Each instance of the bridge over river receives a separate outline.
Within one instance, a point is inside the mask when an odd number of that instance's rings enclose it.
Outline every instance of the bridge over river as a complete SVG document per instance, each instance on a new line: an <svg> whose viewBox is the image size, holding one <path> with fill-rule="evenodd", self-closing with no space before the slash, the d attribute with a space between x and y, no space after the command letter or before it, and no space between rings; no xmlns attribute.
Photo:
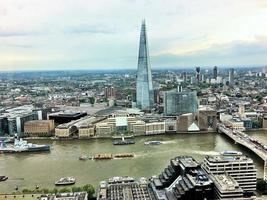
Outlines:
<svg viewBox="0 0 267 200"><path fill-rule="evenodd" d="M234 130L231 129L227 127L223 124L218 122L217 127L219 133L223 133L233 140L234 142L239 144L247 148L253 152L258 156L264 161L264 172L263 179L267 181L267 147L257 140L249 136L243 132L242 131Z"/></svg>

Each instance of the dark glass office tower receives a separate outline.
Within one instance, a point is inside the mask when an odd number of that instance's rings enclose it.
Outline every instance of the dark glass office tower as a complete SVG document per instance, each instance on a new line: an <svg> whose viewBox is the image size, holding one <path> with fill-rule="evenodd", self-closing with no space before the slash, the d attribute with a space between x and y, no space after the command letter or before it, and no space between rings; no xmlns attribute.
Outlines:
<svg viewBox="0 0 267 200"><path fill-rule="evenodd" d="M151 70L149 58L148 45L147 37L146 32L146 28L145 21L142 22L141 30L139 47L138 66L137 76L136 91L136 97L137 107L143 110L151 109L153 107L154 99Z"/></svg>

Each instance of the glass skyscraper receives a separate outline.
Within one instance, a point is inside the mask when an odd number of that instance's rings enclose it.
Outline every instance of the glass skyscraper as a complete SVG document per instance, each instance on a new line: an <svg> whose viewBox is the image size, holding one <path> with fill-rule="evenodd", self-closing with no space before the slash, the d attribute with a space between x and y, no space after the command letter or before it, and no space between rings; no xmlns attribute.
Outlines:
<svg viewBox="0 0 267 200"><path fill-rule="evenodd" d="M154 98L153 88L152 79L151 68L149 59L148 44L146 32L146 28L145 21L142 22L141 30L139 47L138 66L137 74L136 93L136 99L137 107L144 110L153 108Z"/></svg>
<svg viewBox="0 0 267 200"><path fill-rule="evenodd" d="M186 92L187 91L181 92L179 92L175 90L171 90L164 93L164 113L165 115L174 116L185 114L187 113L191 113L195 114L197 112L198 106L197 94L196 91Z"/></svg>

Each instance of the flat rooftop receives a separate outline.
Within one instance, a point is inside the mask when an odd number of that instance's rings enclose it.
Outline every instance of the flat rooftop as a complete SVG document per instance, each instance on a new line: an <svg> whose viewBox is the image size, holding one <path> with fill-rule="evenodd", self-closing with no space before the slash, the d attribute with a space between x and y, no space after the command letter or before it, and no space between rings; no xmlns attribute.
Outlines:
<svg viewBox="0 0 267 200"><path fill-rule="evenodd" d="M212 175L211 178L214 182L217 188L221 191L229 191L234 192L243 193L243 190L240 188L238 183L231 177L226 174L222 174L218 175Z"/></svg>
<svg viewBox="0 0 267 200"><path fill-rule="evenodd" d="M223 155L218 155L212 156L209 155L205 156L205 158L206 159L211 162L253 162L252 159L251 159L244 155L230 155L232 156L228 155L227 156Z"/></svg>

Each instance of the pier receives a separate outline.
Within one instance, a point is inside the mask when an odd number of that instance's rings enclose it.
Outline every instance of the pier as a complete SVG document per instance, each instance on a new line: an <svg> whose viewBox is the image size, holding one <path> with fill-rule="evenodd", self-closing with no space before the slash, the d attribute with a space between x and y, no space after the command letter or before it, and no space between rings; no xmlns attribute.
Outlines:
<svg viewBox="0 0 267 200"><path fill-rule="evenodd" d="M266 146L260 142L244 133L244 132L236 130L232 130L232 129L225 126L224 124L220 123L216 125L219 133L223 133L233 140L236 143L241 145L245 147L253 152L264 161L264 173L263 178L266 182L267 180L267 146Z"/></svg>

